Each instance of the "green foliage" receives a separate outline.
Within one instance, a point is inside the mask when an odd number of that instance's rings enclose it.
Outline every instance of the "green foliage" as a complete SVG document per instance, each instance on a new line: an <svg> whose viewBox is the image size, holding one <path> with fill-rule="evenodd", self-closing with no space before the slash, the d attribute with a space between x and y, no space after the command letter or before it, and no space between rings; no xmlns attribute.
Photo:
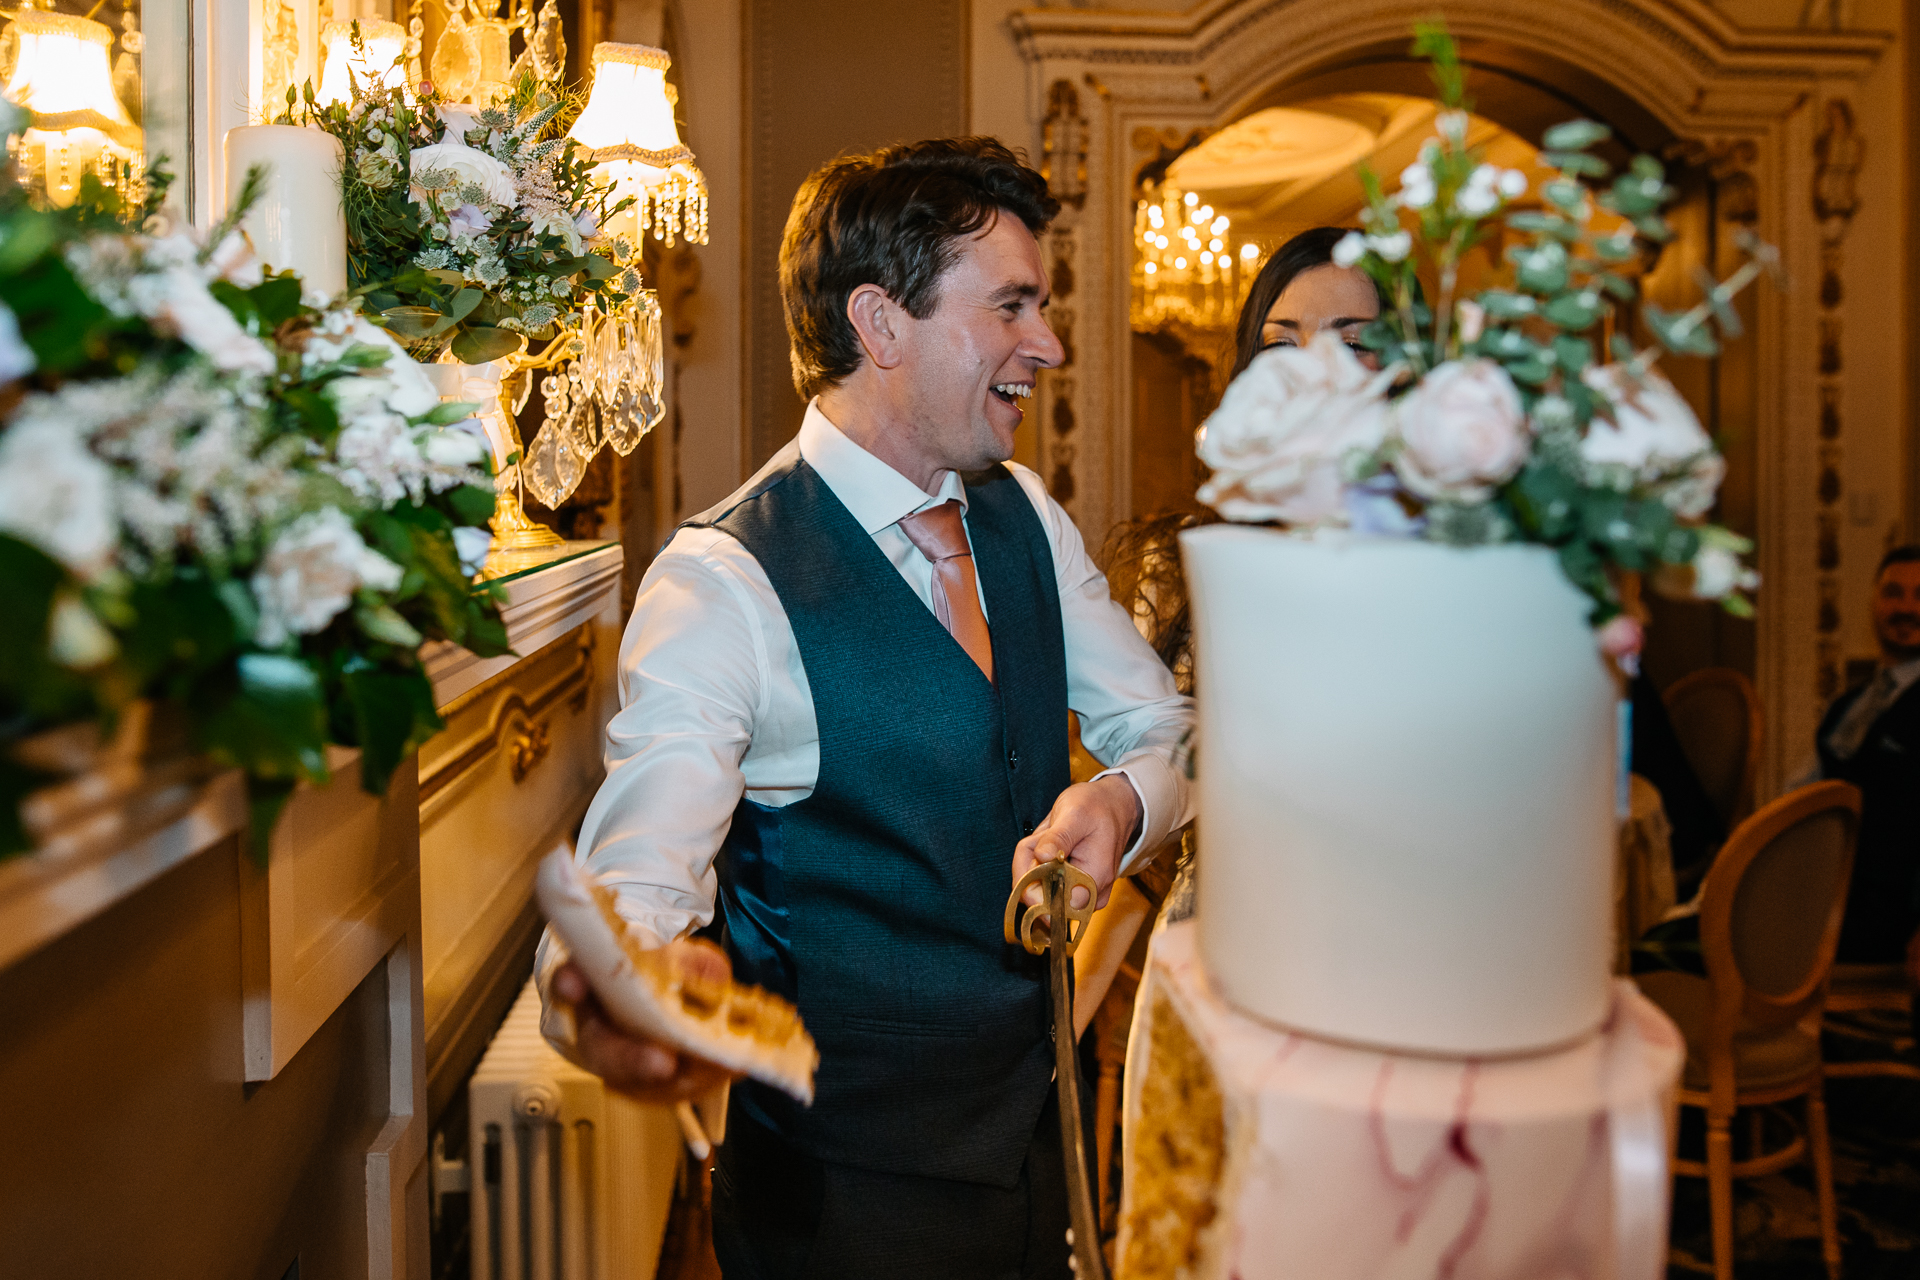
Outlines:
<svg viewBox="0 0 1920 1280"><path fill-rule="evenodd" d="M1509 377L1539 437L1532 460L1485 505L1426 504L1423 514L1429 538L1468 546L1517 538L1554 547L1568 576L1593 598L1596 623L1620 610L1617 575L1686 565L1720 529L1676 518L1660 491L1667 480L1623 475L1624 490L1582 472L1580 442L1596 419L1613 419L1617 408L1587 380L1602 357L1601 335L1612 332L1606 355L1625 367L1622 383L1640 385L1660 352L1710 357L1740 326L1731 299L1760 273L1778 271L1775 252L1749 235L1740 240L1749 260L1725 282L1701 275L1701 304L1680 314L1643 303L1638 314L1658 346L1640 351L1626 338L1624 306L1634 303L1637 289L1616 269L1673 236L1660 212L1675 195L1660 160L1640 154L1619 174L1592 150L1612 137L1606 125L1576 119L1546 129L1538 161L1554 171L1539 187L1540 208L1508 209L1525 190L1526 177L1489 166L1467 140L1465 68L1443 23L1417 24L1412 53L1429 60L1440 106L1436 130L1394 194L1364 165L1359 174L1367 199L1362 232L1341 249L1379 285L1388 305L1361 342L1403 368L1402 391L1444 361L1480 358L1496 362ZM1462 258L1500 222L1505 230L1505 278L1471 298L1455 296ZM1737 592L1722 602L1736 614L1750 608ZM1439 282L1429 311L1419 280Z"/></svg>
<svg viewBox="0 0 1920 1280"><path fill-rule="evenodd" d="M221 375L233 412L259 417L251 462L288 469L296 480L281 524L326 506L346 512L364 541L401 567L401 584L391 592L366 588L324 629L270 646L262 642L254 573L278 526L231 529L219 549L196 545L162 555L117 556L114 566L82 580L37 544L0 533L0 579L9 589L0 620L0 857L30 847L18 810L28 793L52 780L23 762L17 744L47 728L90 719L106 725L132 700L150 698L178 704L200 749L247 772L255 854L264 858L272 824L297 782L326 782L328 743L360 747L362 786L380 794L397 764L441 726L417 651L425 640L449 640L487 657L509 652L496 587L472 585L457 559L453 530L484 524L494 509L491 488L466 483L387 506L358 496L319 465L329 460L343 425L330 386L385 364L390 349L361 341L323 362L303 358L312 333L328 316L303 304L301 280L283 272L249 286L213 277L205 290L274 355L272 372ZM132 203L92 183L69 210L35 209L11 183L0 188L0 301L13 311L37 368L2 399L1 440L23 395L53 395L74 384L205 369L207 356L135 314L118 314L92 293L69 260L76 251L111 250L134 264L153 242L135 233L156 223L169 175L156 162L144 196ZM94 649L61 648L58 622L78 618ZM447 425L472 407L441 405L406 428ZM258 184L255 173L219 234L229 230ZM469 289L456 305L469 317L481 306ZM222 239L203 241L202 265ZM124 459L101 458L127 478Z"/></svg>
<svg viewBox="0 0 1920 1280"><path fill-rule="evenodd" d="M352 102L318 106L308 85L301 101L290 92L282 122L320 128L340 139L347 159L342 179L348 235L350 287L416 358L430 360L447 350L466 363L483 363L515 352L527 340L557 336L588 299L619 300L613 284L621 268L606 251L589 251L574 220L588 214L599 224L632 201L618 200L565 131L581 105L577 97L523 75L505 102L479 110L472 127L455 137L454 131L474 108L444 109L438 96L356 81ZM443 141L465 147L510 174L517 190L514 205L494 204L493 193L450 169L414 172L414 153Z"/></svg>

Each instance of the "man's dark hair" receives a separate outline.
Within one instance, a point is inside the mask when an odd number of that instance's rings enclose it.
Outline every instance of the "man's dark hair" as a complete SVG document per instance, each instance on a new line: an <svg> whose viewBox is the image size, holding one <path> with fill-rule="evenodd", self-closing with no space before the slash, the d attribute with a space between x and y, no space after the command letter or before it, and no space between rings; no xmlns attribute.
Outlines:
<svg viewBox="0 0 1920 1280"><path fill-rule="evenodd" d="M795 385L805 399L847 378L865 356L847 312L848 297L861 284L875 284L916 319L928 317L937 306L939 277L959 258L958 241L984 230L1001 211L1017 217L1037 237L1060 209L1041 177L998 140L988 137L961 137L895 145L867 155L840 157L812 173L797 193L783 236L779 268Z"/></svg>
<svg viewBox="0 0 1920 1280"><path fill-rule="evenodd" d="M1920 561L1920 544L1910 543L1894 547L1883 556L1876 570L1876 580L1889 567L1894 564Z"/></svg>

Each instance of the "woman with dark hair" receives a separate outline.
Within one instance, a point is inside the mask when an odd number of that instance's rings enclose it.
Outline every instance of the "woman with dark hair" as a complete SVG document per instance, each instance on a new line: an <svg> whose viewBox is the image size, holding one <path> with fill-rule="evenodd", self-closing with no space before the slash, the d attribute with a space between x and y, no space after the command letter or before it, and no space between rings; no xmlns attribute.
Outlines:
<svg viewBox="0 0 1920 1280"><path fill-rule="evenodd" d="M1334 246L1349 233L1345 228L1315 227L1292 237L1271 255L1254 280L1237 322L1235 359L1230 376L1237 377L1259 352L1278 345L1306 345L1319 331L1335 330L1369 368L1379 368L1378 355L1358 345L1360 334L1381 313L1382 299L1371 279L1357 268L1338 266L1333 259Z"/></svg>
<svg viewBox="0 0 1920 1280"><path fill-rule="evenodd" d="M1335 331L1369 368L1379 368L1378 355L1358 345L1361 333L1381 312L1383 301L1372 281L1361 271L1334 263L1333 248L1349 231L1335 227L1316 227L1295 235L1273 252L1256 276L1237 321L1232 376L1238 377L1260 352L1276 346L1304 346L1322 331ZM1176 510L1150 513L1116 525L1106 541L1102 557L1113 596L1128 612L1185 693L1192 694L1194 681L1191 623L1177 540L1179 532L1216 521L1210 511ZM1179 919L1191 911L1192 842L1175 838L1157 858L1143 861L1137 884L1154 902L1167 892L1165 880L1173 847L1180 849L1177 878L1163 910L1166 919Z"/></svg>

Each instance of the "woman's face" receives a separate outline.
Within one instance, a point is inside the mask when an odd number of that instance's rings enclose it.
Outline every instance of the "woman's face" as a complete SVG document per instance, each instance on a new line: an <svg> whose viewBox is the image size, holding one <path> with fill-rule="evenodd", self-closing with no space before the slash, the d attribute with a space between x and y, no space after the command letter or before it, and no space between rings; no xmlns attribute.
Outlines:
<svg viewBox="0 0 1920 1280"><path fill-rule="evenodd" d="M1287 286L1265 315L1261 332L1261 350L1280 345L1305 346L1320 332L1333 329L1367 368L1379 369L1379 355L1359 345L1359 337L1365 326L1379 316L1379 297L1372 282L1359 270L1328 264L1302 271Z"/></svg>

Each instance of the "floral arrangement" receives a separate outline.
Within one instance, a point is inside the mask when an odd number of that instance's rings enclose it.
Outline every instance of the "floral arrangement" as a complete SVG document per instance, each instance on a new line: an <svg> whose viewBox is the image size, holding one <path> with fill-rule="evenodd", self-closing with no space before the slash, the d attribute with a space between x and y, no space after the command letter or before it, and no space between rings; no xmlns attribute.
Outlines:
<svg viewBox="0 0 1920 1280"><path fill-rule="evenodd" d="M316 106L310 81L300 101L291 87L280 123L319 127L340 139L344 150L343 200L347 221L350 287L364 296L370 313L419 360L430 361L446 350L467 363L484 363L520 349L523 338L546 339L578 323L581 305L597 298L606 310L640 287L638 272L623 266L634 249L599 233L609 217L632 202L617 200L563 130L577 109L569 99L525 74L502 101L482 108L444 103L430 85L391 87L378 78L354 79L351 102Z"/></svg>
<svg viewBox="0 0 1920 1280"><path fill-rule="evenodd" d="M168 226L159 211L166 183L158 173L145 205L126 209L93 184L70 211L34 209L11 180L0 195L0 574L11 594L0 624L0 855L29 848L19 802L50 777L32 765L35 734L81 720L108 722L138 697L179 704L198 748L249 773L257 850L296 780L325 781L328 742L361 748L363 786L378 794L401 759L441 726L416 650L426 638L453 640L485 655L507 651L494 596L469 584L487 545L494 495L484 438L461 405L442 405L433 387L388 334L344 303L310 306L295 275L265 276L236 227L256 183L207 236ZM0 102L8 131L24 127L25 115Z"/></svg>
<svg viewBox="0 0 1920 1280"><path fill-rule="evenodd" d="M1673 195L1658 161L1643 155L1602 189L1610 167L1590 150L1610 135L1604 126L1580 119L1546 131L1541 160L1555 171L1540 189L1541 209L1508 210L1529 189L1526 174L1489 165L1468 145L1463 69L1443 27L1419 26L1413 52L1431 58L1442 107L1437 130L1389 196L1373 173L1362 171L1369 199L1363 226L1336 245L1334 262L1365 271L1389 304L1361 338L1385 367L1371 371L1333 334L1264 353L1231 385L1200 433L1199 456L1214 471L1198 495L1226 518L1424 538L1464 546L1518 541L1552 546L1568 578L1591 597L1604 649L1630 664L1642 638L1624 585L1628 575L1648 574L1658 587L1714 600L1743 617L1758 576L1743 563L1748 541L1708 522L1725 464L1687 404L1653 366L1660 351L1705 356L1719 350L1715 330L1739 332L1730 299L1775 259L1770 248L1748 239L1749 262L1690 311L1673 315L1644 302L1638 312L1659 346L1637 350L1616 324L1619 307L1638 294L1618 268L1672 235L1659 210ZM1504 254L1509 280L1469 297L1457 295L1462 260L1499 220L1516 235ZM1439 285L1430 303L1419 283L1422 274Z"/></svg>

